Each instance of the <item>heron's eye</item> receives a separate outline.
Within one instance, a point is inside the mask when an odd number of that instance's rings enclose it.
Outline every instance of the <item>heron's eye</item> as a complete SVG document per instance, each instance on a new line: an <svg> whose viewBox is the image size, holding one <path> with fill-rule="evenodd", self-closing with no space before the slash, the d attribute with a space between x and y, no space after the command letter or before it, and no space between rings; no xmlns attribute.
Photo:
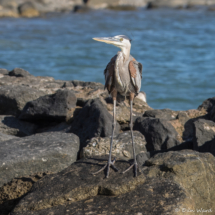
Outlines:
<svg viewBox="0 0 215 215"><path fill-rule="evenodd" d="M120 38L121 43L123 40L123 38Z"/></svg>

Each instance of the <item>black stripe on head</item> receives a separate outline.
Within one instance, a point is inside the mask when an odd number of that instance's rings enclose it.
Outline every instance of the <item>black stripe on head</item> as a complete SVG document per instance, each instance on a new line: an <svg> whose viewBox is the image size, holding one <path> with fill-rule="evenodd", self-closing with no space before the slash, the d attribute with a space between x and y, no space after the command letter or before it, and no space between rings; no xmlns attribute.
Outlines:
<svg viewBox="0 0 215 215"><path fill-rule="evenodd" d="M125 35L118 35L121 37L130 41L131 43L132 39Z"/></svg>

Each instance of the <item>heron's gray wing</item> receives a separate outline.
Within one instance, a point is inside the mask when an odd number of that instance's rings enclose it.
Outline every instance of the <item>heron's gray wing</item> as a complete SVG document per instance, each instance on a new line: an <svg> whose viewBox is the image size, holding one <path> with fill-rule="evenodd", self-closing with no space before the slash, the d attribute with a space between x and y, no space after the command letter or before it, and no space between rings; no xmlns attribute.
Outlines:
<svg viewBox="0 0 215 215"><path fill-rule="evenodd" d="M142 72L142 64L138 62L133 58L129 63L129 70L131 78L132 83L135 89L136 94L138 94L140 90L141 86Z"/></svg>
<svg viewBox="0 0 215 215"><path fill-rule="evenodd" d="M116 57L115 55L111 60L106 67L105 71L104 69L105 81L105 90L107 87L108 92L110 93L112 91L113 85L113 81L115 69L115 65Z"/></svg>

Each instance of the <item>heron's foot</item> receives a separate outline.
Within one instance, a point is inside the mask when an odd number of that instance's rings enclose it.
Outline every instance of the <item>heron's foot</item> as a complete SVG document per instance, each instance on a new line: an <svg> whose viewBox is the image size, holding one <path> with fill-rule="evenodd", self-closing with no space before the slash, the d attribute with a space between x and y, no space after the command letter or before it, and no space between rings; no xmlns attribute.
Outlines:
<svg viewBox="0 0 215 215"><path fill-rule="evenodd" d="M134 177L137 177L137 170L138 166L137 162L134 161L132 165L124 171L121 173L123 174L130 170L133 166L134 168Z"/></svg>
<svg viewBox="0 0 215 215"><path fill-rule="evenodd" d="M114 166L114 164L116 160L116 157L114 160L110 162L108 160L107 164L98 171L94 173L91 174L95 175L102 171L106 169L106 178L110 177L109 176L109 171L111 166L117 173L118 169Z"/></svg>

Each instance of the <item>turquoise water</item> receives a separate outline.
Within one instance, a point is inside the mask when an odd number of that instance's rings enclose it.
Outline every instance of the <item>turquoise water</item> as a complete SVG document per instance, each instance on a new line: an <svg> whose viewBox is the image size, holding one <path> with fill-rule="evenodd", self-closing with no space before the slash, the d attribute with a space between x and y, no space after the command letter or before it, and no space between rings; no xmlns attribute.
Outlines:
<svg viewBox="0 0 215 215"><path fill-rule="evenodd" d="M167 108L178 110L195 109L207 98L215 96L215 12L209 12L202 10L170 10L160 9L148 11L143 10L120 12L104 10L105 11L94 11L82 14L64 14L31 19L18 19L8 18L0 19L0 68L5 68L11 70L15 67L20 67L25 69L34 75L39 76L52 76L56 79L71 80L94 81L104 83L103 71L109 61L118 51L116 47L102 43L97 42L91 39L93 37L108 36L112 36L120 34L125 34L133 38L132 44L131 53L137 60L143 64L143 70L142 91L146 92L149 105L154 108Z"/></svg>

